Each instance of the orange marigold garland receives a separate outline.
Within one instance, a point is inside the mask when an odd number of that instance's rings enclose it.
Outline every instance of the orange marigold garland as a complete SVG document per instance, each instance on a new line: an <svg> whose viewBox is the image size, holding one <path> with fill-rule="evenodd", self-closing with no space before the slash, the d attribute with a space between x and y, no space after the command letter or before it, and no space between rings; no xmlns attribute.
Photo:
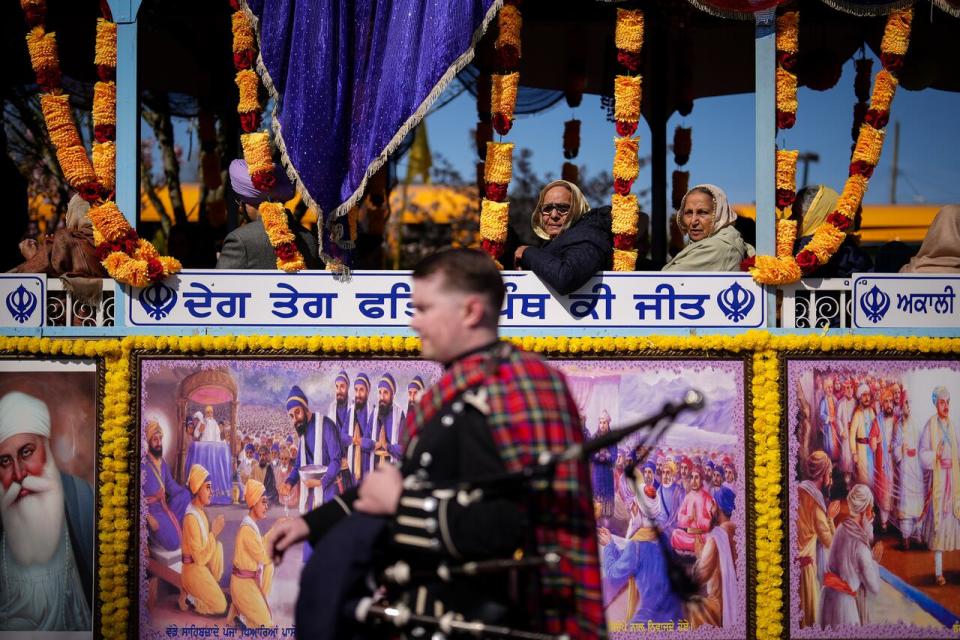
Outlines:
<svg viewBox="0 0 960 640"><path fill-rule="evenodd" d="M888 17L881 47L881 59L884 69L878 72L874 84L871 102L858 133L849 168L849 176L838 199L837 207L815 231L811 240L796 256L795 261L803 273L809 273L830 260L842 244L853 224L853 219L862 202L871 176L880 158L885 133L883 127L889 120L889 110L898 82L896 73L900 69L909 44L909 33L912 20L912 8L893 12ZM773 258L762 256L757 258L756 266L751 271L757 281L763 283L778 283L772 270L761 267L761 257L764 264ZM778 249L782 244L778 235ZM862 92L858 89L858 98ZM778 222L778 234L781 228Z"/></svg>
<svg viewBox="0 0 960 640"><path fill-rule="evenodd" d="M260 125L259 77L252 69L256 56L256 37L248 15L232 0L231 5L235 10L231 17L233 63L237 72L235 80L239 90L238 112L242 128L241 144L251 181L256 189L267 193L276 186L276 167L273 159L269 131L257 131ZM286 211L282 203L262 202L258 209L264 228L275 254L277 268L289 273L294 273L306 267L304 257L295 244L295 235L290 230Z"/></svg>
<svg viewBox="0 0 960 640"><path fill-rule="evenodd" d="M509 132L513 124L519 80L519 66L521 55L521 37L522 17L517 0L507 0L498 15L498 35L494 44L496 73L492 75L490 85L490 111L492 129L502 136ZM512 175L512 159L513 143L487 142L486 146L480 218L480 235L482 248L502 267L501 261L507 234L509 218L508 186Z"/></svg>
<svg viewBox="0 0 960 640"><path fill-rule="evenodd" d="M778 16L776 22L776 54L777 58L776 81L776 110L777 128L782 129L788 129L793 127L795 123L797 107L797 78L796 74L797 58L799 47L799 11L790 11Z"/></svg>
<svg viewBox="0 0 960 640"><path fill-rule="evenodd" d="M614 243L613 268L618 271L633 271L636 265L639 209L635 197L630 192L639 172L639 140L633 136L636 131L642 111L642 77L639 73L644 35L644 13L639 10L618 8L614 35L618 61L629 73L616 75L614 85L614 118L617 134L613 167L614 186L612 231Z"/></svg>
<svg viewBox="0 0 960 640"><path fill-rule="evenodd" d="M799 152L795 150L777 150L776 155L776 206L778 210L777 215L778 219L783 219L789 217L789 209L795 200L796 192L796 169Z"/></svg>
<svg viewBox="0 0 960 640"><path fill-rule="evenodd" d="M675 170L672 173L671 204L674 211L679 210L681 203L689 188L689 171Z"/></svg>
<svg viewBox="0 0 960 640"><path fill-rule="evenodd" d="M121 213L112 198L115 187L116 161L115 139L116 125L116 87L115 83L116 49L116 24L103 18L98 19L94 61L100 81L95 84L92 110L95 141L90 160L84 147L69 102L69 96L62 91L59 61L55 33L45 31L46 3L42 0L21 0L21 6L31 29L26 38L32 66L41 89L41 108L50 138L55 147L57 159L66 180L86 200L93 204L89 214L94 228L94 239L96 254L112 278L123 284L140 287L177 273L182 267L175 258L160 257L153 245L140 238Z"/></svg>

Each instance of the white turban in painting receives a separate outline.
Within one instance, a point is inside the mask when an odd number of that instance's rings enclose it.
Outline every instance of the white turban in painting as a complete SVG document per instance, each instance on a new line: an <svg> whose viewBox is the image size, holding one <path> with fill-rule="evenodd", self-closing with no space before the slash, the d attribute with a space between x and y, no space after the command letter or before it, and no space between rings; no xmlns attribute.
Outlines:
<svg viewBox="0 0 960 640"><path fill-rule="evenodd" d="M24 434L31 434L49 438L51 431L50 415L46 403L30 395L20 392L12 392L5 395L0 400L0 444L13 435Z"/></svg>

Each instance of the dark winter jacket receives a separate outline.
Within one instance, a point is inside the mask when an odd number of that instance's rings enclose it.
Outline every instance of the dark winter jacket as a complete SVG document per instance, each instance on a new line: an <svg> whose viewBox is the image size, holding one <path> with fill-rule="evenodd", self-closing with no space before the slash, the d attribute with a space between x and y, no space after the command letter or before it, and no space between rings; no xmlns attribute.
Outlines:
<svg viewBox="0 0 960 640"><path fill-rule="evenodd" d="M565 295L578 289L599 271L610 270L612 266L613 248L611 226L611 210L609 206L589 210L577 222L554 239L546 242L540 247L530 247L525 250L520 261L520 267L533 272L546 284L560 294Z"/></svg>

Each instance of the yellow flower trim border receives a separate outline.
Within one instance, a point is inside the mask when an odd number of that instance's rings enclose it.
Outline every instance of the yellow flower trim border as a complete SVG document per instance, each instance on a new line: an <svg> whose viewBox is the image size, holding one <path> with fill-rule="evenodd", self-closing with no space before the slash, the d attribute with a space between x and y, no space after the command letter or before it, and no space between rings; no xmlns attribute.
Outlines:
<svg viewBox="0 0 960 640"><path fill-rule="evenodd" d="M784 449L781 433L786 433L782 383L786 361L793 356L847 357L861 353L866 359L887 351L909 352L928 355L960 353L960 338L866 336L772 335L764 331L751 331L736 335L696 336L560 337L506 337L513 344L548 357L624 357L665 354L665 358L709 351L728 357L740 354L747 359L752 402L747 406L746 419L752 419L753 485L746 495L753 511L753 562L748 562L750 581L756 586L749 607L757 613L748 623L760 640L775 640L783 636L786 593L784 514ZM104 638L121 638L128 635L136 579L128 567L136 567L137 548L130 540L136 529L131 478L136 478L138 462L135 458L135 421L137 396L132 389L134 356L247 355L354 356L417 356L420 352L419 338L398 336L347 337L343 336L133 336L118 340L103 340L0 337L0 355L97 359L103 373L102 423L98 428L98 539L97 616L100 632Z"/></svg>

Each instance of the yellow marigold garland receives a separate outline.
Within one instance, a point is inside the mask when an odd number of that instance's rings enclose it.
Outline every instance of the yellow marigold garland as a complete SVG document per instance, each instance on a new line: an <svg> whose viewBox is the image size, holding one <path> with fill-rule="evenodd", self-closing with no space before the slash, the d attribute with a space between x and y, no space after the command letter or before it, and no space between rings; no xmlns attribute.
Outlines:
<svg viewBox="0 0 960 640"><path fill-rule="evenodd" d="M491 94L491 112L493 116L495 130L502 135L506 135L512 127L519 81L519 71L505 74L494 74L492 79Z"/></svg>
<svg viewBox="0 0 960 640"><path fill-rule="evenodd" d="M95 127L99 125L116 125L116 83L112 81L107 82L99 81L94 84L94 92L92 116Z"/></svg>
<svg viewBox="0 0 960 640"><path fill-rule="evenodd" d="M637 198L635 194L622 195L614 193L612 197L612 232L615 234L629 234L636 235L638 232L638 218L637 213L639 209Z"/></svg>
<svg viewBox="0 0 960 640"><path fill-rule="evenodd" d="M635 122L639 120L641 113L642 89L642 76L619 75L615 77L614 93L615 97L614 114L615 120Z"/></svg>
<svg viewBox="0 0 960 640"><path fill-rule="evenodd" d="M899 83L896 77L891 73L885 69L881 69L876 76L872 93L870 100L870 109L880 111L889 111L895 93Z"/></svg>
<svg viewBox="0 0 960 640"><path fill-rule="evenodd" d="M796 118L797 106L797 80L796 71L799 46L799 11L790 11L779 15L776 20L776 53L777 59L775 93L776 113L776 123L778 129L788 129L794 126Z"/></svg>
<svg viewBox="0 0 960 640"><path fill-rule="evenodd" d="M102 18L98 19L94 59L100 81L95 84L92 110L95 141L90 158L83 145L69 103L69 96L62 91L55 33L45 33L45 1L24 0L21 4L31 29L26 38L33 68L42 90L41 107L49 136L56 149L56 156L65 179L83 198L91 203L96 214L92 215L96 253L110 276L120 283L139 287L176 273L182 268L174 258L160 259L152 245L147 260L137 248L144 243L123 217L112 200L116 174L115 128L116 124L116 86L114 81L116 60L116 25Z"/></svg>
<svg viewBox="0 0 960 640"><path fill-rule="evenodd" d="M487 142L487 151L484 177L486 184L505 184L510 182L512 178L512 154L514 147L514 143L500 143L499 142Z"/></svg>
<svg viewBox="0 0 960 640"><path fill-rule="evenodd" d="M642 111L642 77L639 73L644 35L644 15L641 10L617 8L614 37L618 62L630 73L616 75L614 82L614 119L617 133L613 166L614 188L612 207L620 211L619 220L612 223L614 249L613 268L618 271L631 271L635 269L637 254L637 240L639 207L632 208L632 219L627 220L629 208L622 199L618 202L617 196L628 197L639 172L639 139L634 137Z"/></svg>
<svg viewBox="0 0 960 640"><path fill-rule="evenodd" d="M890 108L898 83L897 75L909 46L909 38L913 12L912 8L892 12L888 17L881 45L881 60L884 67L875 77L869 108L859 129L849 168L849 176L845 183L836 208L814 232L813 237L806 247L796 255L795 261L801 272L810 272L829 261L842 244L864 197L871 176L880 158ZM791 265L781 264L788 259L759 255L749 270L756 281L765 284L785 284L796 280L783 280L790 273L794 273ZM795 63L790 57L791 52L780 50L780 43L790 44L791 37L780 35L781 26L787 28L787 21L778 19L778 58L777 81L778 122L780 117L781 84L789 84L791 74L781 67ZM778 206L780 205L781 157L778 151ZM782 244L778 236L778 251Z"/></svg>
<svg viewBox="0 0 960 640"><path fill-rule="evenodd" d="M639 142L639 138L633 137L618 137L614 139L615 145L615 152L613 170L613 175L615 179L629 180L631 181L635 179L639 171L639 159L638 154Z"/></svg>
<svg viewBox="0 0 960 640"><path fill-rule="evenodd" d="M776 69L776 106L778 113L789 114L795 115L798 107L797 92L797 78L795 74L781 67ZM790 127L780 126L781 129Z"/></svg>
<svg viewBox="0 0 960 640"><path fill-rule="evenodd" d="M498 202L483 198L481 205L480 232L481 237L486 240L497 243L505 243L507 235L507 226L509 218L509 203L505 202Z"/></svg>
<svg viewBox="0 0 960 640"><path fill-rule="evenodd" d="M237 113L248 113L262 110L258 95L259 78L256 73L251 69L245 69L238 72L234 78L239 90L239 99L237 109ZM260 135L258 134L245 134L248 135Z"/></svg>
<svg viewBox="0 0 960 640"><path fill-rule="evenodd" d="M639 53L642 49L644 38L644 16L643 11L618 8L615 29L615 45L617 49L632 53Z"/></svg>
<svg viewBox="0 0 960 640"><path fill-rule="evenodd" d="M788 11L776 17L776 27L775 44L776 50L794 54L798 53L799 49L799 12L795 11Z"/></svg>
<svg viewBox="0 0 960 640"><path fill-rule="evenodd" d="M265 202L260 204L259 211L268 238L275 251L277 268L289 273L293 273L306 268L302 254L296 249L295 236L288 226L287 213L282 203Z"/></svg>
<svg viewBox="0 0 960 640"><path fill-rule="evenodd" d="M115 143L111 141L100 143L94 142L92 150L92 162L97 181L102 185L104 189L111 192L115 190L116 164L116 154Z"/></svg>
<svg viewBox="0 0 960 640"><path fill-rule="evenodd" d="M115 68L117 64L117 29L116 24L103 18L98 18L96 36L94 65Z"/></svg>
<svg viewBox="0 0 960 640"><path fill-rule="evenodd" d="M489 103L490 123L483 126L483 132L478 139L489 140L492 136L491 128L502 136L508 133L513 125L519 81L519 65L521 54L521 39L522 17L517 1L507 0L498 13L498 34L494 44L495 62L495 71L490 78L490 99ZM486 142L485 160L479 231L482 248L501 268L509 218L508 188L512 175L512 143Z"/></svg>
<svg viewBox="0 0 960 640"><path fill-rule="evenodd" d="M796 168L799 152L795 150L777 150L776 155L776 202L778 219L782 219L790 216L790 207L795 200L796 188Z"/></svg>
<svg viewBox="0 0 960 640"><path fill-rule="evenodd" d="M69 94L42 94L40 98L41 108L47 127L49 137L55 148L80 147L82 143L77 126L74 120L69 101Z"/></svg>
<svg viewBox="0 0 960 640"><path fill-rule="evenodd" d="M239 91L238 111L242 131L241 144L249 175L255 188L268 194L274 186L276 181L269 131L256 131L260 124L259 77L252 68L256 55L256 39L252 24L244 11L238 8L231 16L232 44L232 57L237 72L235 78ZM277 268L288 273L294 273L306 268L304 257L296 246L294 233L290 230L287 213L282 203L264 202L259 205L260 216L266 233L275 253Z"/></svg>
<svg viewBox="0 0 960 640"><path fill-rule="evenodd" d="M753 375L752 386L753 406L754 484L753 507L756 518L754 522L756 553L756 638L771 640L781 638L783 631L783 611L784 578L782 549L783 539L782 489L780 429L782 400L779 393L780 365L777 351L759 350L753 355Z"/></svg>

